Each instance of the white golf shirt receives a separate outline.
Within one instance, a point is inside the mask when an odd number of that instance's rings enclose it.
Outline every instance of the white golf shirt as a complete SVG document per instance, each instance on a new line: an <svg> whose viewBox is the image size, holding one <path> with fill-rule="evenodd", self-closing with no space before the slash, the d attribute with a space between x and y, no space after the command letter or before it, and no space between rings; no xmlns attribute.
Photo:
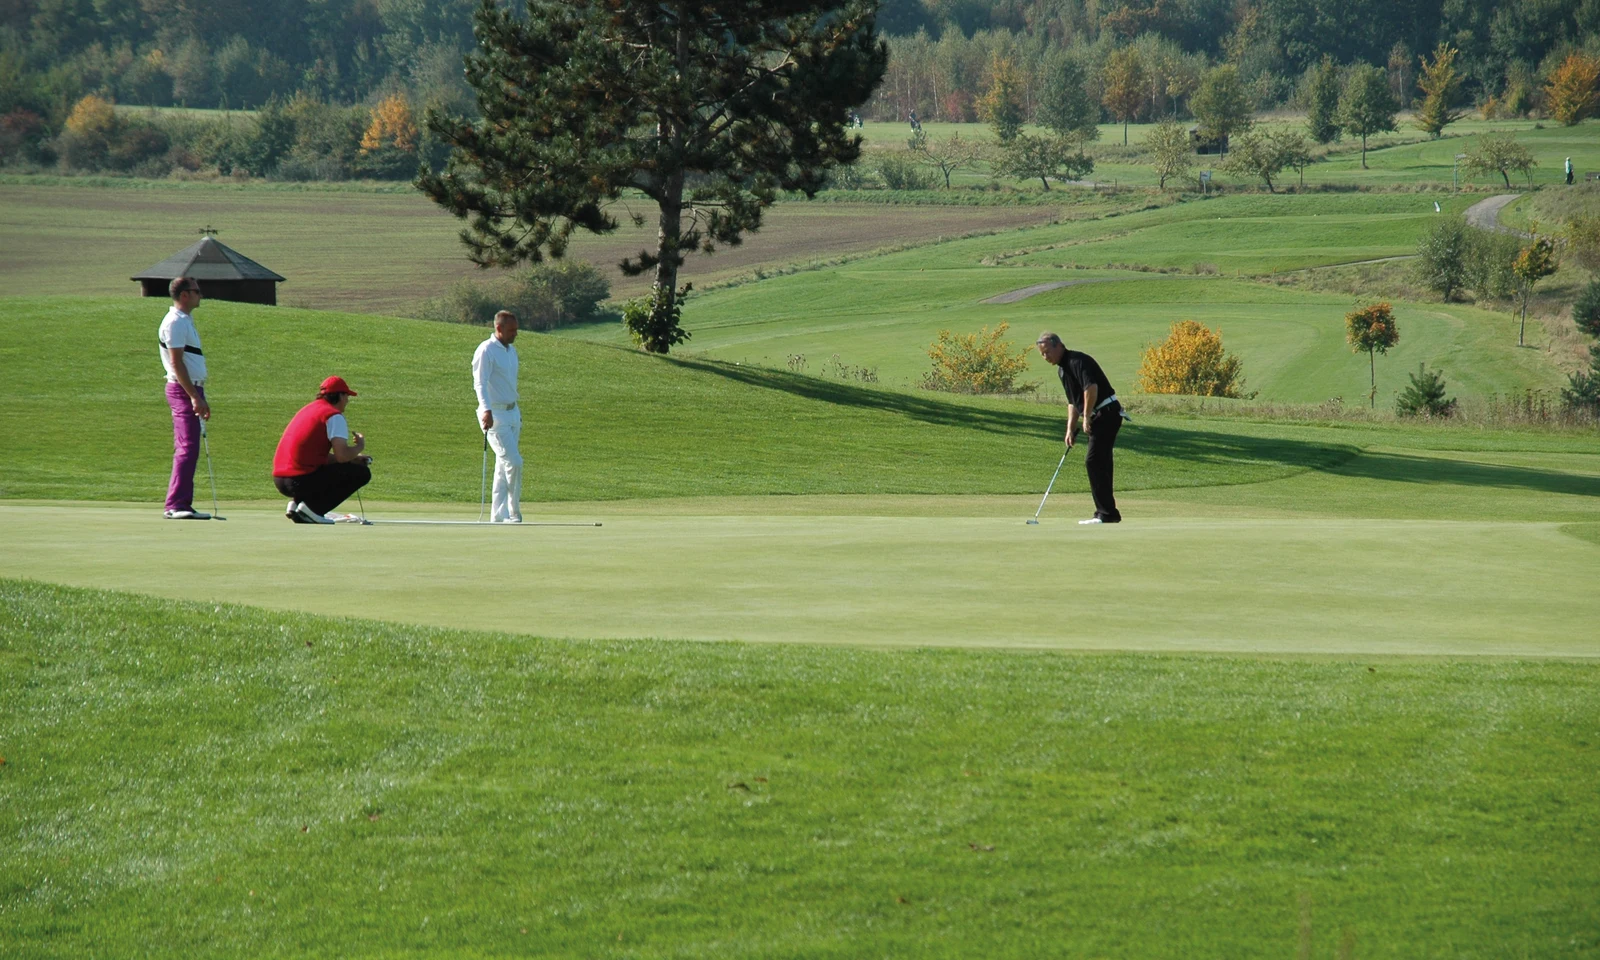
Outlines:
<svg viewBox="0 0 1600 960"><path fill-rule="evenodd" d="M177 383L178 379L174 370L169 349L178 348L184 351L183 359L191 382L199 385L205 382L207 375L205 359L201 351L201 342L191 315L173 305L166 314L159 328L158 335L161 359L168 383Z"/></svg>
<svg viewBox="0 0 1600 960"><path fill-rule="evenodd" d="M503 411L513 409L518 401L518 357L514 347L503 344L491 335L476 350L472 361L473 379L480 415L484 410Z"/></svg>

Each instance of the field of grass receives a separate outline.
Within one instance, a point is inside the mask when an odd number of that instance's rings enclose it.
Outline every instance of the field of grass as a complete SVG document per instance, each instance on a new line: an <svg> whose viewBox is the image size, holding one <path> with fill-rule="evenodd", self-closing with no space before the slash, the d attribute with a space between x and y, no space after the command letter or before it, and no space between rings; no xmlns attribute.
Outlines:
<svg viewBox="0 0 1600 960"><path fill-rule="evenodd" d="M1562 662L1206 658L580 642L391 626L0 581L0 792L8 855L0 861L0 917L8 953L41 958L96 956L310 956L855 957L867 954L1010 957L1587 956L1600 948L1600 850L1593 782L1599 760L1594 667ZM1045 601L1035 612L1060 618L1068 608Z"/></svg>
<svg viewBox="0 0 1600 960"><path fill-rule="evenodd" d="M221 228L219 239L289 279L279 286L279 303L324 309L404 314L415 311L420 301L442 294L457 278L481 274L466 258L458 238L459 224L419 194L324 190L272 190L226 184L149 184L108 187L59 181L38 187L15 177L0 184L0 295L135 295L138 287L127 278L192 243L203 225ZM739 246L691 259L683 275L699 285L798 260L834 257L1046 222L1058 216L1054 208L1025 206L895 206L783 203L768 213L766 226ZM615 297L635 295L648 287L648 278L626 278L614 266L654 240L654 226L636 229L623 211L619 231L606 237L580 236L571 245L569 256L590 260L610 274Z"/></svg>
<svg viewBox="0 0 1600 960"><path fill-rule="evenodd" d="M1337 185L1379 189L1396 185L1452 187L1455 155L1466 152L1483 132L1512 131L1533 153L1538 165L1532 178L1535 184L1558 184L1563 178L1563 160L1570 155L1578 172L1600 169L1600 120L1589 120L1574 127L1536 126L1534 121L1486 121L1470 118L1448 126L1445 137L1430 141L1402 114L1400 130L1368 138L1367 169L1362 169L1359 138L1334 143L1326 159L1306 169L1305 186ZM1092 181L1124 187L1156 186L1157 179L1143 157L1136 156L1153 124L1129 125L1129 149L1122 148L1122 125L1101 125L1101 137L1090 149L1097 157ZM902 124L870 124L864 129L869 158L891 150L904 149L910 128ZM925 123L924 128L931 138L943 139L957 132L964 139L993 141L993 134L985 124ZM1196 157L1196 169L1213 169L1217 185L1256 188L1260 182L1221 171L1219 158ZM987 167L959 172L952 185L973 186L989 182ZM1462 176L1460 183L1484 191L1505 186L1499 176L1469 180ZM1268 126L1304 125L1302 116L1265 117L1259 121ZM1286 171L1279 184L1288 185L1299 182L1293 171ZM1528 180L1513 178L1513 189L1525 188Z"/></svg>

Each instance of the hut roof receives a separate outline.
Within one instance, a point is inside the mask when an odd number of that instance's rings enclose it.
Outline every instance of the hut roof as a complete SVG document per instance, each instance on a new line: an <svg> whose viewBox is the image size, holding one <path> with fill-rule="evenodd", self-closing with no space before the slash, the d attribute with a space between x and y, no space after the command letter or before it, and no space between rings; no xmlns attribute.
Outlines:
<svg viewBox="0 0 1600 960"><path fill-rule="evenodd" d="M131 280L168 280L183 276L201 280L261 280L284 281L284 277L233 250L209 235L198 242L133 276Z"/></svg>

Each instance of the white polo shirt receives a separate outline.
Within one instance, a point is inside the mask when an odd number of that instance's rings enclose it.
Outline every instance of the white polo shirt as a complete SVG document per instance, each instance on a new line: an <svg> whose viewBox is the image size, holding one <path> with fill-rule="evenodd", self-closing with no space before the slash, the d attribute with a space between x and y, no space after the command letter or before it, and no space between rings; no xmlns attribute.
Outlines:
<svg viewBox="0 0 1600 960"><path fill-rule="evenodd" d="M479 412L486 410L505 410L518 401L518 357L514 347L503 344L492 335L476 348L472 363L473 377Z"/></svg>
<svg viewBox="0 0 1600 960"><path fill-rule="evenodd" d="M173 366L169 348L179 348L184 350L183 359L191 382L202 385L208 376L199 336L191 315L174 305L168 311L159 328L158 335L161 359L168 383L178 382Z"/></svg>

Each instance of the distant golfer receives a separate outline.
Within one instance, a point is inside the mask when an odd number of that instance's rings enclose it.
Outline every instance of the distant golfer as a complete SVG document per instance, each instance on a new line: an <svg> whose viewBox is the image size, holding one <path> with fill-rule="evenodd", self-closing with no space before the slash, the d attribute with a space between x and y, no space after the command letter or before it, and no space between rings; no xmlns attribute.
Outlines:
<svg viewBox="0 0 1600 960"><path fill-rule="evenodd" d="M1574 182L1574 173L1571 158L1567 157L1564 164L1565 174L1565 181L1566 185L1572 185Z"/></svg>
<svg viewBox="0 0 1600 960"><path fill-rule="evenodd" d="M1113 449L1124 414L1115 392L1098 363L1088 354L1067 349L1057 334L1048 331L1040 334L1036 342L1040 355L1056 367L1069 404L1065 438L1066 447L1070 450L1077 434L1079 417L1082 416L1082 433L1089 437L1085 463L1095 509L1094 517L1078 522L1085 525L1121 522L1113 493Z"/></svg>
<svg viewBox="0 0 1600 960"><path fill-rule="evenodd" d="M361 433L351 434L344 413L350 398L357 395L341 377L331 376L322 382L316 398L298 411L287 426L276 450L273 466L274 485L281 494L289 498L285 516L297 523L322 524L336 523L327 514L371 480L370 457L364 454L365 440Z"/></svg>
<svg viewBox="0 0 1600 960"><path fill-rule="evenodd" d="M166 373L165 393L172 413L174 434L174 457L164 513L167 519L208 520L211 515L193 509L194 475L199 460L202 419L209 420L211 412L204 391L208 370L191 312L199 306L202 299L198 282L191 278L181 277L170 281L169 290L173 303L160 325L158 335L161 359Z"/></svg>
<svg viewBox="0 0 1600 960"><path fill-rule="evenodd" d="M493 335L478 346L472 360L473 383L478 403L477 411L480 424L496 457L492 497L491 522L521 523L520 498L523 464L519 448L522 419L518 404L518 354L513 345L518 333L518 319L512 311L502 310L495 315Z"/></svg>

